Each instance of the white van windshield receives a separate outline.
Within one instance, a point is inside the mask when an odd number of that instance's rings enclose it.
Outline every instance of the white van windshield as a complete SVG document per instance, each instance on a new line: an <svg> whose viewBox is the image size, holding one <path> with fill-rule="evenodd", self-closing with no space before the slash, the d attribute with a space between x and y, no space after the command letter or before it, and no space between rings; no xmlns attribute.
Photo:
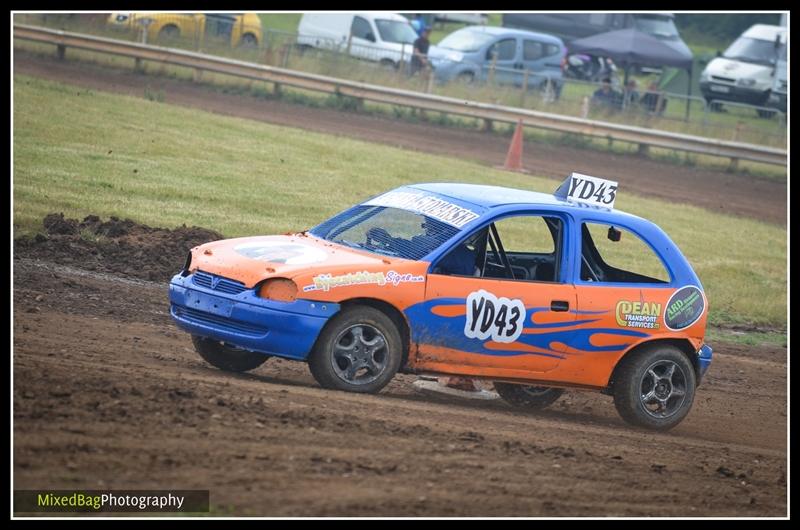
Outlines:
<svg viewBox="0 0 800 530"><path fill-rule="evenodd" d="M416 33L408 22L382 19L376 19L375 22L382 41L394 43L404 43L413 44L417 37Z"/></svg>
<svg viewBox="0 0 800 530"><path fill-rule="evenodd" d="M751 63L767 65L774 65L778 56L779 48L776 48L774 41L763 40L744 37L740 37L723 53L723 57L734 60Z"/></svg>
<svg viewBox="0 0 800 530"><path fill-rule="evenodd" d="M485 44L494 39L493 35L484 32L474 31L457 31L449 35L439 43L438 47L464 52L472 52L477 51Z"/></svg>

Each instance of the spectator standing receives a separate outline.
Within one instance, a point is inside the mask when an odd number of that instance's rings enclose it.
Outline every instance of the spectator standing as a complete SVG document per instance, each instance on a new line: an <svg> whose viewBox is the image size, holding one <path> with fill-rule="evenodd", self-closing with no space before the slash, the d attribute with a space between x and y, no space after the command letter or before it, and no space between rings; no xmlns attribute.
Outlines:
<svg viewBox="0 0 800 530"><path fill-rule="evenodd" d="M418 71L425 69L430 68L428 53L430 45L429 37L430 33L430 27L424 27L420 36L413 42L413 54L411 59L411 63L410 75L414 75Z"/></svg>

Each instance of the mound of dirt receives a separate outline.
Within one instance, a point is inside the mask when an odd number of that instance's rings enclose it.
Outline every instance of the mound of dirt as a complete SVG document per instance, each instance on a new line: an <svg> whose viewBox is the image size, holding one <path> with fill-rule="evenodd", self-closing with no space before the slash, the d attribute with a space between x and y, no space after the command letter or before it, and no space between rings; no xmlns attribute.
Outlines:
<svg viewBox="0 0 800 530"><path fill-rule="evenodd" d="M104 222L97 215L89 215L81 221L65 218L63 214L51 213L43 219L44 232L32 237L22 237L14 241L14 256L32 258L103 272L117 273L136 278L155 281L167 281L180 270L190 249L200 244L224 238L220 233L202 228L181 226L174 229L154 228L130 220L113 217Z"/></svg>

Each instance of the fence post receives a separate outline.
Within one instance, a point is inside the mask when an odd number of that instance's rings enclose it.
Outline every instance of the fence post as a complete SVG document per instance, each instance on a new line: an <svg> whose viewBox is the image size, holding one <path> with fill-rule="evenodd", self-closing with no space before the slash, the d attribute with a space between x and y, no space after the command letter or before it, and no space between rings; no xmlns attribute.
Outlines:
<svg viewBox="0 0 800 530"><path fill-rule="evenodd" d="M524 107L525 106L527 91L528 91L529 77L529 71L527 68L524 71L523 78L522 91L520 107Z"/></svg>
<svg viewBox="0 0 800 530"><path fill-rule="evenodd" d="M397 64L397 78L398 86L400 86L399 83L401 83L406 74L407 70L405 62L405 49L406 43L401 44L401 53L400 58Z"/></svg>
<svg viewBox="0 0 800 530"><path fill-rule="evenodd" d="M64 60L65 58L65 52L66 48L63 44L59 44L58 46L57 44L57 56L58 60Z"/></svg>
<svg viewBox="0 0 800 530"><path fill-rule="evenodd" d="M287 42L288 43L284 43L282 51L282 60L281 64L282 68L286 68L289 60L289 56L290 52L291 44Z"/></svg>
<svg viewBox="0 0 800 530"><path fill-rule="evenodd" d="M583 119L587 119L589 115L590 105L590 100L588 96L584 96L583 99L581 109L581 118Z"/></svg>
<svg viewBox="0 0 800 530"><path fill-rule="evenodd" d="M744 126L743 122L738 121L733 134L733 141L739 141L739 137ZM731 158L731 161L728 167L728 171L731 172L738 170L739 160L738 158Z"/></svg>
<svg viewBox="0 0 800 530"><path fill-rule="evenodd" d="M497 58L497 53L492 54L492 60L490 65L490 69L488 78L488 82L490 86L494 84L496 66Z"/></svg>

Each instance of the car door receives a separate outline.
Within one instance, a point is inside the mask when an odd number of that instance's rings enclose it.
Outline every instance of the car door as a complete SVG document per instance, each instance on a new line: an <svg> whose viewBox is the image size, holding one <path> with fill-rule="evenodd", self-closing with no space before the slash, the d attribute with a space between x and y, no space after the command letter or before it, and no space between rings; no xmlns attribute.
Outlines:
<svg viewBox="0 0 800 530"><path fill-rule="evenodd" d="M486 51L483 58L482 76L484 80L496 82L498 84L508 85L513 84L521 86L523 69L522 64L519 60L519 40L514 37L502 37L487 47Z"/></svg>
<svg viewBox="0 0 800 530"><path fill-rule="evenodd" d="M549 79L553 82L557 82L561 77L561 47L554 43L530 38L524 38L522 45L522 61L524 68L530 72L529 77L528 86L533 87L541 87Z"/></svg>
<svg viewBox="0 0 800 530"><path fill-rule="evenodd" d="M376 43L376 32L370 21L363 17L359 16L354 16L351 26L351 34L349 46L351 55L364 59L371 60L378 60L378 51Z"/></svg>
<svg viewBox="0 0 800 530"><path fill-rule="evenodd" d="M412 339L417 345L416 369L504 378L535 378L557 367L566 353L565 338L576 319L574 286L564 281L563 264L563 237L566 217L536 212L503 217L476 230L433 263L427 279L425 302L408 315L412 328Z"/></svg>

